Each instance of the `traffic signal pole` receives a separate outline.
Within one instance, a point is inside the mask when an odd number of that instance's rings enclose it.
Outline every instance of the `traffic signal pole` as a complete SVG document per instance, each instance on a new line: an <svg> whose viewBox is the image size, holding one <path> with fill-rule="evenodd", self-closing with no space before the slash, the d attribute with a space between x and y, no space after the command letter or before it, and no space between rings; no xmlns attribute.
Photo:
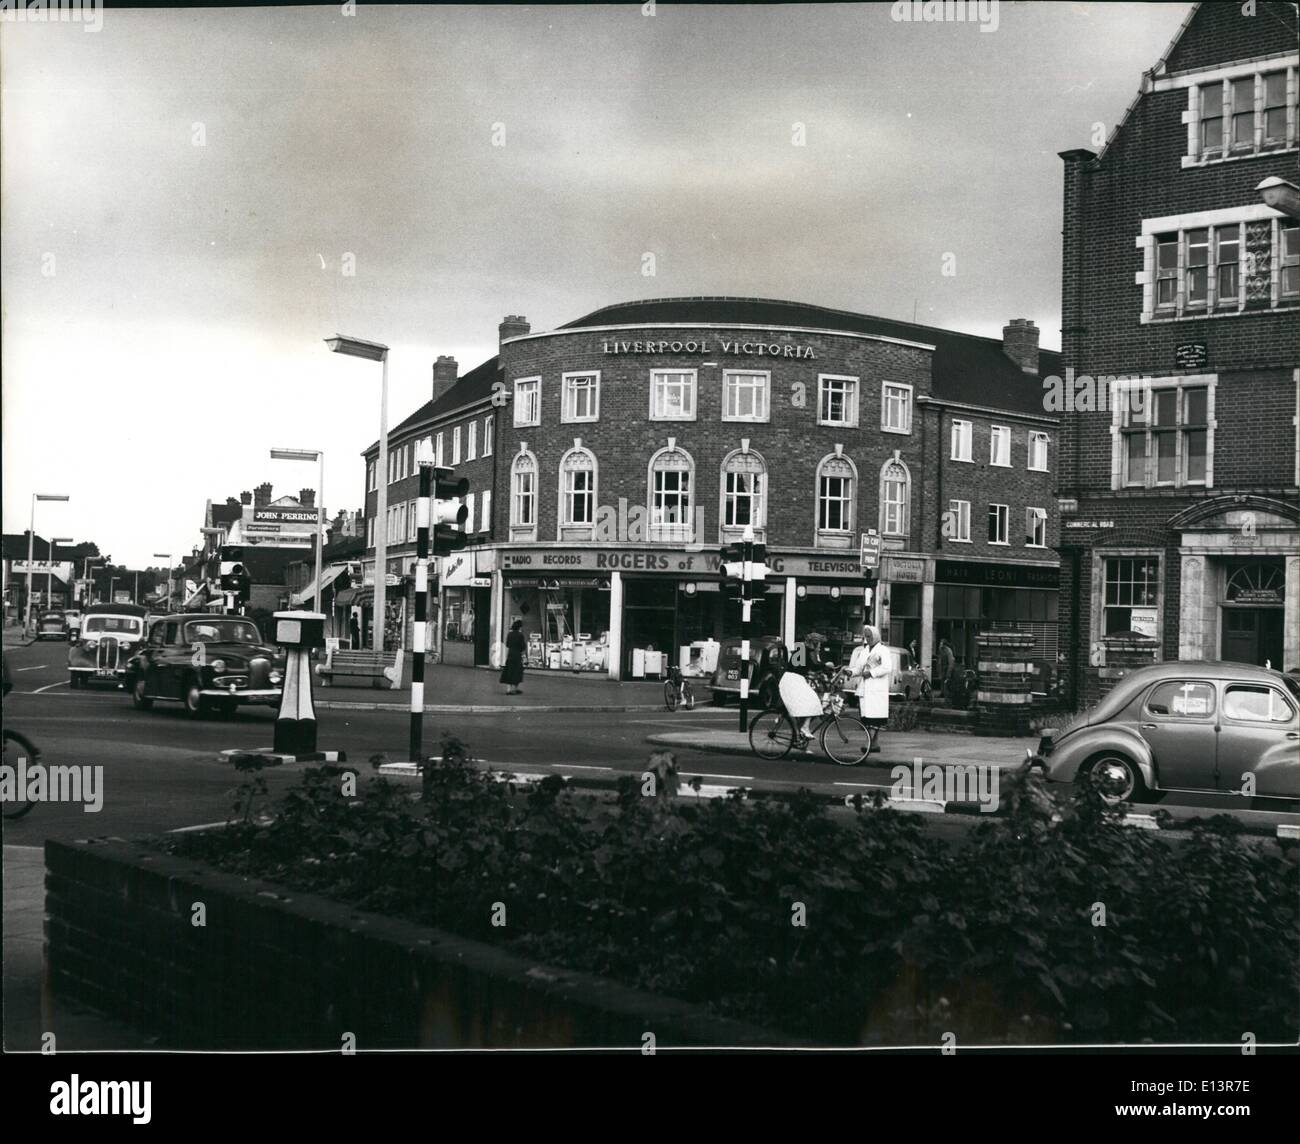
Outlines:
<svg viewBox="0 0 1300 1144"><path fill-rule="evenodd" d="M748 728L748 721L751 650L750 646L752 611L753 604L751 587L753 564L753 530L747 528L744 534L742 572L742 592L741 659L742 663L739 710L739 729L743 734Z"/></svg>
<svg viewBox="0 0 1300 1144"><path fill-rule="evenodd" d="M417 557L415 573L415 610L413 628L413 652L409 744L411 761L417 764L421 763L424 701L424 678L427 635L427 605L429 546L433 468L432 458L421 457L418 465L419 473L417 511ZM426 789L432 775L425 774Z"/></svg>

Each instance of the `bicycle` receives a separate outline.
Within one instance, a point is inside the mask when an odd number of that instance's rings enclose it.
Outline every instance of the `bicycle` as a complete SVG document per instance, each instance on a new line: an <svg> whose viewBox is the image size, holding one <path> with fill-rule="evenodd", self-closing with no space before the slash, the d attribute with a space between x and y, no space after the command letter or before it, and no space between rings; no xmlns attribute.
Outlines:
<svg viewBox="0 0 1300 1144"><path fill-rule="evenodd" d="M784 758L798 742L801 747L816 737L823 753L839 765L850 766L858 765L867 758L873 747L876 731L856 716L844 713L845 701L839 686L844 673L838 673L833 677L817 676L822 686L815 688L822 700L823 709L807 739L801 735L794 721L781 705L759 713L749 727L750 748L761 758L772 761Z"/></svg>
<svg viewBox="0 0 1300 1144"><path fill-rule="evenodd" d="M684 679L678 666L669 667L668 678L664 684L664 700L668 711L675 711L680 702L688 710L692 710L695 704L694 693L690 682Z"/></svg>
<svg viewBox="0 0 1300 1144"><path fill-rule="evenodd" d="M3 757L5 769L17 779L19 759L25 760L28 767L39 765L41 755L40 751L26 736L7 728L3 731ZM12 820L20 818L29 812L36 805L25 797L25 791L18 791L18 797L11 801L7 800L0 804L3 819Z"/></svg>

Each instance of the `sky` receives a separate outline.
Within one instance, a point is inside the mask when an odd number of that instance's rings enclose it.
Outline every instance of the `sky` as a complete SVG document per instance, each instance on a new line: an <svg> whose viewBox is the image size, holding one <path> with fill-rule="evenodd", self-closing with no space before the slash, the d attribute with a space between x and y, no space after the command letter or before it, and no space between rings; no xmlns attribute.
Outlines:
<svg viewBox="0 0 1300 1144"><path fill-rule="evenodd" d="M322 340L337 331L390 345L390 426L428 400L434 357L451 353L464 373L495 353L500 318L520 313L542 331L614 302L651 297L725 294L790 299L995 336L1010 317L1033 318L1046 348L1059 348L1062 150L1093 147L1112 130L1190 9L1190 4L1002 3L993 32L974 24L896 22L891 5L681 6L378 7L104 10L97 31L76 23L0 23L0 294L3 298L3 531L28 528L32 492L69 494L70 502L38 505L37 534L95 541L115 562L148 567L199 544L204 506L271 480L275 497L317 485L315 464L270 460L271 447L324 449L326 510L361 506L364 448L379 436L380 365L329 353Z"/></svg>

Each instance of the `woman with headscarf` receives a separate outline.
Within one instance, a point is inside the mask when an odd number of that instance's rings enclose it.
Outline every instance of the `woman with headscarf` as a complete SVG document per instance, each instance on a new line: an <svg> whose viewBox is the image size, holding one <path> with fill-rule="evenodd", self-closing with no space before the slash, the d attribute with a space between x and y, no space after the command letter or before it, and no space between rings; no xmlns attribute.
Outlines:
<svg viewBox="0 0 1300 1144"><path fill-rule="evenodd" d="M892 674L892 665L877 628L868 625L863 628L863 642L854 648L848 667L850 687L856 686L861 718L869 722L883 723L889 717L889 687Z"/></svg>
<svg viewBox="0 0 1300 1144"><path fill-rule="evenodd" d="M526 644L522 632L522 620L514 620L505 642L506 658L500 677L500 682L508 686L507 695L520 694L522 689L518 686L522 681L524 672L523 659Z"/></svg>

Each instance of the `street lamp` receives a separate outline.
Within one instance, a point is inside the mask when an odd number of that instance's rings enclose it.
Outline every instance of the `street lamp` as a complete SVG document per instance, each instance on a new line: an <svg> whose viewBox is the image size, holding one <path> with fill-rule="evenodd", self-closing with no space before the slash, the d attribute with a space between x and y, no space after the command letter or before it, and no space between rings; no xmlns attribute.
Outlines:
<svg viewBox="0 0 1300 1144"><path fill-rule="evenodd" d="M386 627L385 594L387 567L387 534L386 530L388 441L387 423L388 373L388 347L382 344L341 335L324 340L331 351L382 363L379 452L376 471L377 491L375 534L375 569L373 593L375 619L372 632L372 649L382 653L384 633Z"/></svg>
<svg viewBox="0 0 1300 1144"><path fill-rule="evenodd" d="M52 567L55 560L55 550L58 544L64 543L69 544L73 544L73 539L65 537L57 537L51 539L49 557L50 555L49 566L47 570L46 597L47 607L51 606L52 596Z"/></svg>
<svg viewBox="0 0 1300 1144"><path fill-rule="evenodd" d="M37 501L69 501L71 496L60 494L38 494L34 493L32 499L28 551L27 574L27 598L26 605L27 617L25 628L31 628L32 618L32 566L34 558L33 547L34 535L35 506Z"/></svg>
<svg viewBox="0 0 1300 1144"><path fill-rule="evenodd" d="M323 450L272 448L270 454L272 459L303 461L318 461L317 518L315 554L316 559L315 584L315 613L322 613L323 510L324 499L323 486Z"/></svg>
<svg viewBox="0 0 1300 1144"><path fill-rule="evenodd" d="M166 611L170 612L171 608L172 586L172 566L171 564L172 554L154 553L152 557L164 559L167 563L167 586Z"/></svg>
<svg viewBox="0 0 1300 1144"><path fill-rule="evenodd" d="M1261 182L1256 189L1265 205L1292 218L1300 219L1300 187L1277 176L1270 176Z"/></svg>

